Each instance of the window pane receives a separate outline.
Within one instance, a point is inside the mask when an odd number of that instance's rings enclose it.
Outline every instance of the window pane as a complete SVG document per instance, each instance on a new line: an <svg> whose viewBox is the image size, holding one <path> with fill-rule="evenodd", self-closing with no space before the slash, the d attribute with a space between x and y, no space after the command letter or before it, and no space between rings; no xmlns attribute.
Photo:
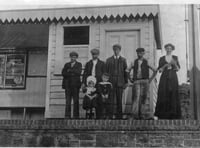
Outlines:
<svg viewBox="0 0 200 148"><path fill-rule="evenodd" d="M25 83L24 80L25 82L25 61L26 63L25 55L23 54L15 54L11 55L7 55L6 67L6 71L5 86L7 88L23 88Z"/></svg>
<svg viewBox="0 0 200 148"><path fill-rule="evenodd" d="M47 51L31 51L30 53L29 51L28 66L28 76L46 76L47 70L47 59L48 61L47 57L48 57Z"/></svg>
<svg viewBox="0 0 200 148"><path fill-rule="evenodd" d="M78 45L89 44L89 26L80 26L82 27L78 26L79 27L75 26L77 27L64 27L64 45Z"/></svg>

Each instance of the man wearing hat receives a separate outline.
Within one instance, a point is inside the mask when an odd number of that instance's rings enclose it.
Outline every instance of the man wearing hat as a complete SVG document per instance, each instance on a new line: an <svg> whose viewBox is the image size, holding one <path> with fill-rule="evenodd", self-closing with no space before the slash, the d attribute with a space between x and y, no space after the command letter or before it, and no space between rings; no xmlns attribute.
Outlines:
<svg viewBox="0 0 200 148"><path fill-rule="evenodd" d="M122 117L122 96L124 88L126 88L128 81L128 76L126 71L127 67L127 63L125 58L123 58L120 54L121 49L121 45L119 44L115 44L114 46L113 44L113 49L114 55L110 57L106 60L106 70L107 72L110 76L110 81L112 84L113 88L112 95L113 93L112 102L112 114L115 115L116 118L121 119Z"/></svg>
<svg viewBox="0 0 200 148"><path fill-rule="evenodd" d="M136 50L138 58L128 67L127 72L130 72L133 68L133 78L132 80L129 76L130 81L133 82L133 95L132 114L133 118L138 119L153 119L153 113L150 108L149 88L149 84L153 77L155 76L156 70L150 66L149 65L147 60L143 57L145 53L145 49L143 48L137 48ZM154 72L151 78L149 80L149 69L150 69Z"/></svg>
<svg viewBox="0 0 200 148"><path fill-rule="evenodd" d="M82 69L82 65L81 63L77 61L78 55L78 53L74 52L72 52L69 54L71 61L65 64L63 69L62 70L63 81L62 84L62 88L65 89L66 102L65 117L66 118L71 118L71 103L73 97L73 117L75 118L79 118L79 92L81 84L80 78Z"/></svg>
<svg viewBox="0 0 200 148"><path fill-rule="evenodd" d="M92 56L92 59L86 63L83 75L83 79L82 83L83 83L82 87L83 89L86 85L86 81L88 76L94 76L96 78L97 82L96 84L97 84L102 81L102 76L105 71L105 63L99 59L99 55L100 53L99 49L98 49L95 48L90 51ZM99 104L98 107L96 109L96 114L97 118L100 118L100 114L102 114L100 112L101 108ZM98 102L97 103L98 105Z"/></svg>
<svg viewBox="0 0 200 148"><path fill-rule="evenodd" d="M105 63L99 59L99 57L100 51L97 49L95 48L90 51L92 56L92 59L86 63L83 76L83 83L86 84L86 80L88 76L92 75L92 76L96 77L97 81L97 83L101 81L102 79L102 75L105 71Z"/></svg>

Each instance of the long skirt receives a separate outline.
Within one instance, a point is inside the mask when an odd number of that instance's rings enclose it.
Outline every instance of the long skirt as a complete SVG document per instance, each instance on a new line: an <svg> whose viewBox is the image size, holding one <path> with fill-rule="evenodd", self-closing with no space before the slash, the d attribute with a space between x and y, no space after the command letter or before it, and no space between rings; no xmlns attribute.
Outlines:
<svg viewBox="0 0 200 148"><path fill-rule="evenodd" d="M158 97L156 106L155 115L156 116L160 119L180 119L181 117L181 109L179 97L178 90L178 78L175 70L165 70L164 72L163 70L162 76L161 74L158 90Z"/></svg>

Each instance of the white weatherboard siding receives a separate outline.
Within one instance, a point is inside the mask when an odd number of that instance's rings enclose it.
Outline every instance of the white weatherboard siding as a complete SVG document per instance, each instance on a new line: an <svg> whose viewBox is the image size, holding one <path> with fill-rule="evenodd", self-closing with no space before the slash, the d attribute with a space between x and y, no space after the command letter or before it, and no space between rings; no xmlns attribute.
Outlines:
<svg viewBox="0 0 200 148"><path fill-rule="evenodd" d="M51 41L49 41L48 69L49 75L49 80L47 76L47 80L51 82L46 84L50 84L49 90L47 92L49 97L46 102L46 117L53 118L63 118L65 110L65 96L64 91L61 86L62 82L61 70L65 63L70 60L68 55L70 51L77 51L79 54L79 60L84 66L86 61L87 61L91 58L90 53L90 49L95 48L100 48L100 58L104 60L108 57L112 55L112 52L107 51L113 49L107 49L106 43L105 38L106 40L106 34L110 31L117 33L121 30L125 35L129 31L134 33L129 35L136 35L138 39L137 44L134 48L128 50L132 50L134 51L123 52L124 49L122 45L122 53L131 53L133 58L131 60L131 56L128 56L128 63L135 60L136 56L135 47L143 47L146 49L146 53L145 57L148 59L150 64L153 65L155 64L155 51L153 43L154 41L154 36L153 21L145 20L141 20L129 22L128 21L124 22L101 23L81 24L64 24L58 23L57 25L53 24L50 27L50 37ZM77 26L82 25L90 25L90 45L66 46L63 45L63 26L71 26L73 25ZM124 112L128 107L130 110L131 98L131 90L129 87L125 92L123 102L123 104L128 104L129 106L124 105ZM81 105L80 106L80 115L84 118L84 112ZM80 94L80 103L82 105L82 94ZM151 98L155 97L152 93ZM152 87L156 87L153 84ZM124 46L126 43L124 41Z"/></svg>

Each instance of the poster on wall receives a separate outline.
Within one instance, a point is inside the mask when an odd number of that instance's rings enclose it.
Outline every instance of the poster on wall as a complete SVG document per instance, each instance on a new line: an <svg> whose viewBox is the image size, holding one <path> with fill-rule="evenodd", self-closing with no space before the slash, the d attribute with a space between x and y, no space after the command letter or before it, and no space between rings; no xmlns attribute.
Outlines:
<svg viewBox="0 0 200 148"><path fill-rule="evenodd" d="M11 55L7 55L6 66L5 83L5 88L23 88L25 83L25 55L23 54L13 54Z"/></svg>

